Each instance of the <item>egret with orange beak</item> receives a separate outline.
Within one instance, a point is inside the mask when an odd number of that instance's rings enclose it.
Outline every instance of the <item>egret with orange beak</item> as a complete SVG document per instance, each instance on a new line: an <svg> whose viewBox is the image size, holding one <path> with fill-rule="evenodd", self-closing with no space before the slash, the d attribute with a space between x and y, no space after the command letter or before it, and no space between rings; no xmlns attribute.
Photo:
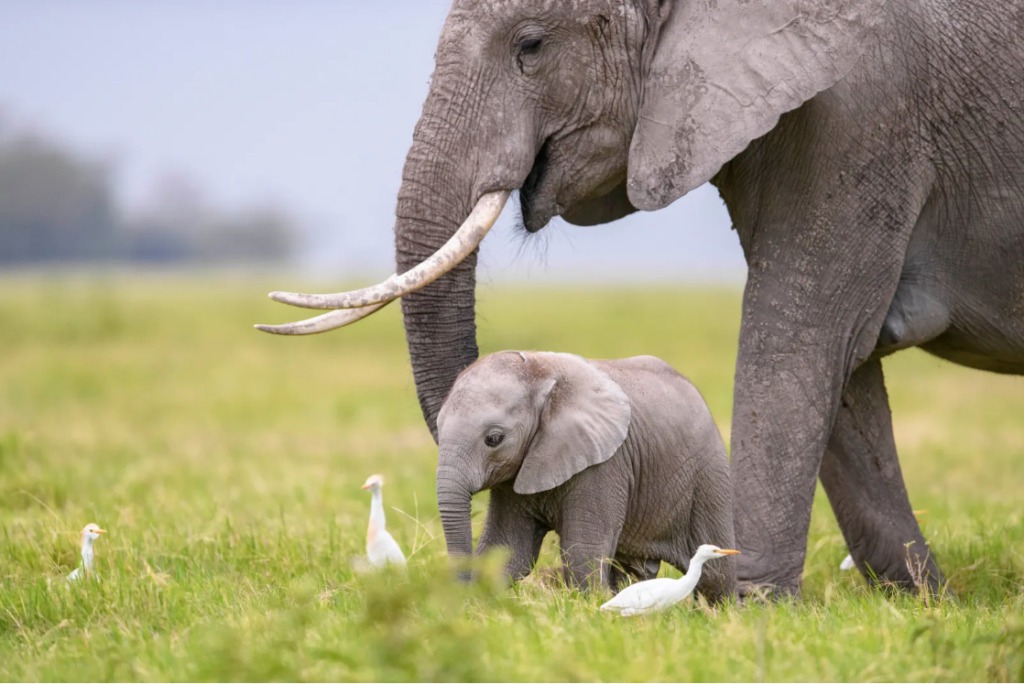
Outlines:
<svg viewBox="0 0 1024 684"><path fill-rule="evenodd" d="M93 572L93 542L107 532L94 523L89 523L81 532L81 548L82 564L71 572L65 580L69 582L75 581L87 576L91 576Z"/></svg>
<svg viewBox="0 0 1024 684"><path fill-rule="evenodd" d="M405 557L397 543L385 528L385 516L382 493L383 477L378 474L370 476L361 488L372 492L370 517L367 532L366 550L370 566L381 567L389 564L404 565L406 561Z"/></svg>
<svg viewBox="0 0 1024 684"><path fill-rule="evenodd" d="M681 601L693 592L700 579L703 565L706 561L729 555L739 554L740 551L733 549L722 549L712 544L704 544L699 547L691 559L686 574L678 579L658 578L639 582L626 587L613 598L601 606L601 610L617 612L623 616L628 616L664 610Z"/></svg>

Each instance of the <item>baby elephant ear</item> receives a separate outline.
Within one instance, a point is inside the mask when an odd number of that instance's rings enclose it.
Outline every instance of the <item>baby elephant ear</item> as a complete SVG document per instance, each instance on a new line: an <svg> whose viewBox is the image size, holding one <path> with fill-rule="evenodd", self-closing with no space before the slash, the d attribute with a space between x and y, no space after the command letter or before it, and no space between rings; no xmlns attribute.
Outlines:
<svg viewBox="0 0 1024 684"><path fill-rule="evenodd" d="M658 210L710 179L726 163L775 126L780 115L795 108L843 78L863 54L871 31L884 14L885 0L662 0L662 12L667 12L644 85L644 94L629 154L627 190L631 204L641 210Z"/></svg>
<svg viewBox="0 0 1024 684"><path fill-rule="evenodd" d="M540 412L538 427L514 484L514 491L520 494L531 494L554 488L588 467L604 462L613 456L625 440L630 424L631 412L629 399L618 384L604 372L583 358L571 354L538 353L533 356L542 370L537 380L539 399L537 405Z"/></svg>

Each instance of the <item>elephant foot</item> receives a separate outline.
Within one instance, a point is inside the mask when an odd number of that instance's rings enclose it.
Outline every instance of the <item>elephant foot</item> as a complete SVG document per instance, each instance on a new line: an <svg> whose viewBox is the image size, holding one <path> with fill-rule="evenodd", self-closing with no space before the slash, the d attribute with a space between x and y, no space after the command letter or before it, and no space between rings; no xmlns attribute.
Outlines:
<svg viewBox="0 0 1024 684"><path fill-rule="evenodd" d="M866 544L852 547L851 554L859 570L869 583L880 588L891 588L923 594L934 597L943 596L952 596L941 571L931 554L927 544L915 540L900 545L896 539L891 539L886 543L874 543L869 550Z"/></svg>
<svg viewBox="0 0 1024 684"><path fill-rule="evenodd" d="M786 554L778 552L759 552L753 544L745 544L742 539L737 539L737 546L741 551L741 555L736 556L736 582L737 592L741 600L775 600L800 597L802 586L802 573L805 557L803 549Z"/></svg>

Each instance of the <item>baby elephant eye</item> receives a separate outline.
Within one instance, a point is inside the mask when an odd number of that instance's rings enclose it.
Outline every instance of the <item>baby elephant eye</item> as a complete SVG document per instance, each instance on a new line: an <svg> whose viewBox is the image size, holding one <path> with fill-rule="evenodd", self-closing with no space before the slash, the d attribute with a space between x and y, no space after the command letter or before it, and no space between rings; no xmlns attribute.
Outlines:
<svg viewBox="0 0 1024 684"><path fill-rule="evenodd" d="M504 438L504 434L500 432L491 432L484 437L485 444L489 447L493 448L497 446L502 442Z"/></svg>

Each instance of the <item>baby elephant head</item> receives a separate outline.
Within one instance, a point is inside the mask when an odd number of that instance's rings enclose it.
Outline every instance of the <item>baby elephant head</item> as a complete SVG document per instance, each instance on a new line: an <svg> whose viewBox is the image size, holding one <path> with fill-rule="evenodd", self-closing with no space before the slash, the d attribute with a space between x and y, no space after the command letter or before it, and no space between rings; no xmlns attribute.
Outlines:
<svg viewBox="0 0 1024 684"><path fill-rule="evenodd" d="M553 489L587 467L606 461L613 456L625 440L630 422L630 403L625 393L605 372L581 357L563 353L513 351L487 355L463 371L456 381L438 416L439 459L437 478L438 502L450 555L469 555L473 549L469 505L472 494L497 484L514 480L514 492L525 495Z"/></svg>

